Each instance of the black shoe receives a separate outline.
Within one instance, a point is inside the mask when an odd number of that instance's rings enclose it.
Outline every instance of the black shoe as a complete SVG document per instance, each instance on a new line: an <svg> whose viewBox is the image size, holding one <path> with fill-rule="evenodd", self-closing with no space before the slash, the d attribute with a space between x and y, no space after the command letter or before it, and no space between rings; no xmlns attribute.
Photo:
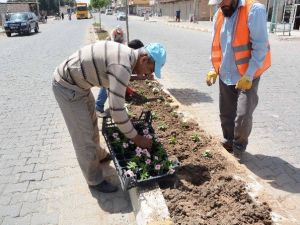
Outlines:
<svg viewBox="0 0 300 225"><path fill-rule="evenodd" d="M244 152L236 149L233 149L233 154L237 159L241 159L243 153Z"/></svg>
<svg viewBox="0 0 300 225"><path fill-rule="evenodd" d="M103 193L109 193L116 192L118 189L118 187L110 183L105 180L104 181L97 185L89 185L90 188Z"/></svg>
<svg viewBox="0 0 300 225"><path fill-rule="evenodd" d="M103 163L107 162L113 159L112 158L112 157L110 153L108 153L105 158L102 159L98 162Z"/></svg>
<svg viewBox="0 0 300 225"><path fill-rule="evenodd" d="M226 140L222 141L221 140L221 145L230 153L234 152L233 151L233 147L232 142L228 141L224 141Z"/></svg>
<svg viewBox="0 0 300 225"><path fill-rule="evenodd" d="M241 159L244 152L245 152L246 148L241 145L237 144L234 144L232 148L233 152L233 154L236 158Z"/></svg>

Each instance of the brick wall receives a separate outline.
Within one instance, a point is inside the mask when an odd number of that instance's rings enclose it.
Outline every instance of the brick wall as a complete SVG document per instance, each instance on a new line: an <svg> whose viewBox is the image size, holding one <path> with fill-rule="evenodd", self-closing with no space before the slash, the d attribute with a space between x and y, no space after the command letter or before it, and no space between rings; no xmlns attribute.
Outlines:
<svg viewBox="0 0 300 225"><path fill-rule="evenodd" d="M20 12L33 11L32 8L34 8L35 3L0 3L0 26L4 26L3 25L5 21L5 16L6 12Z"/></svg>
<svg viewBox="0 0 300 225"><path fill-rule="evenodd" d="M15 4L7 4L7 8L9 12L23 12L30 11L30 8L28 3L19 3Z"/></svg>
<svg viewBox="0 0 300 225"><path fill-rule="evenodd" d="M5 21L5 14L7 11L7 4L3 3L0 3L0 26L4 26L3 25Z"/></svg>

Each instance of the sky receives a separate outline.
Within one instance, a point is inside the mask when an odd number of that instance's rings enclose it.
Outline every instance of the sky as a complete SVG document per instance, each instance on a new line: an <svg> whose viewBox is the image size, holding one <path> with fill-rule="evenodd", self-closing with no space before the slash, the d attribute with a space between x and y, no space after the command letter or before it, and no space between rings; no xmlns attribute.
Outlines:
<svg viewBox="0 0 300 225"><path fill-rule="evenodd" d="M82 2L86 3L90 3L90 0L76 0L76 2L80 3L84 3ZM2 0L0 0L0 1L1 1Z"/></svg>
<svg viewBox="0 0 300 225"><path fill-rule="evenodd" d="M91 1L87 0L77 0L77 2L84 2L89 3ZM6 0L0 0L0 3L6 3L8 1Z"/></svg>

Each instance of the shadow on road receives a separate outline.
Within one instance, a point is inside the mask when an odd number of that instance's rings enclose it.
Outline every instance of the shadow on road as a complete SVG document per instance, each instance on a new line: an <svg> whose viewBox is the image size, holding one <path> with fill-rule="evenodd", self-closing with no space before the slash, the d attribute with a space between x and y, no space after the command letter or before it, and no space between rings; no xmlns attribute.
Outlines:
<svg viewBox="0 0 300 225"><path fill-rule="evenodd" d="M246 166L250 170L258 176L265 180L273 187L277 189L285 191L291 193L300 193L300 169L295 167L287 162L278 157L269 156L260 154L254 155L250 154L249 152L245 152L240 162Z"/></svg>
<svg viewBox="0 0 300 225"><path fill-rule="evenodd" d="M129 213L133 211L131 204L131 203L128 192L124 192L121 187L115 168L109 165L105 165L105 169L104 173L105 179L114 184L118 186L118 191L114 193L102 193L94 190L90 188L90 191L92 195L98 202L98 204L102 210L108 212L112 214L117 213Z"/></svg>
<svg viewBox="0 0 300 225"><path fill-rule="evenodd" d="M168 90L176 99L178 101L183 105L190 105L194 103L209 102L213 102L213 99L206 93L201 92L195 89L184 88L182 89L168 89Z"/></svg>

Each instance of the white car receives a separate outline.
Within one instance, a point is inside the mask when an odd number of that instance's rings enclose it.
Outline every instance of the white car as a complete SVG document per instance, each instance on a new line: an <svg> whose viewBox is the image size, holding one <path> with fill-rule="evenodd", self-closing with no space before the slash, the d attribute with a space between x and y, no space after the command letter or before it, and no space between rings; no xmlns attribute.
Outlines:
<svg viewBox="0 0 300 225"><path fill-rule="evenodd" d="M119 12L117 15L117 20L126 20L126 14L123 12Z"/></svg>
<svg viewBox="0 0 300 225"><path fill-rule="evenodd" d="M105 14L108 15L113 15L112 9L106 9Z"/></svg>

